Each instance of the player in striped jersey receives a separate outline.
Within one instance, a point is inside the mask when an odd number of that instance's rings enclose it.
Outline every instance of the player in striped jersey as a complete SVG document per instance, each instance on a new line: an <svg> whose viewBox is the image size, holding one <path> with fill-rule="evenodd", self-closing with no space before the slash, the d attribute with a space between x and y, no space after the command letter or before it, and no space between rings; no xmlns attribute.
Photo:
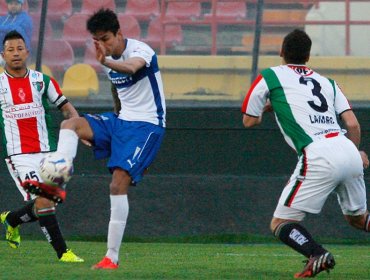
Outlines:
<svg viewBox="0 0 370 280"><path fill-rule="evenodd" d="M366 194L363 169L369 167L369 161L365 151L359 151L361 135L360 126L347 100L335 81L322 76L305 65L310 56L311 40L305 32L300 30L294 30L285 37L282 45L281 56L284 64L263 70L253 83L246 96L242 106L243 120L244 127L251 127L259 124L262 120L262 114L266 111L274 111L277 123L286 141L298 153L298 162L295 170L282 193L271 222L271 231L284 243L308 258L307 263L302 272L295 274L296 278L313 277L322 271L331 269L335 266L334 256L313 240L308 230L299 223L304 219L306 213L319 214L330 193L336 193L345 218L353 227L370 232L369 215L366 202ZM341 118L347 131L342 130L337 121L337 115Z"/></svg>
<svg viewBox="0 0 370 280"><path fill-rule="evenodd" d="M4 51L2 55L6 63L4 72L0 74L0 125L3 132L3 149L7 166L12 177L25 200L30 202L20 209L3 212L0 217L6 229L6 238L11 248L18 248L20 244L19 225L25 223L39 221L41 229L48 241L54 248L60 261L67 262L81 262L84 261L68 249L59 227L56 215L55 203L43 197L31 195L22 188L22 182L29 179L42 182L38 172L40 161L46 153L56 150L56 139L51 129L51 125L48 101L58 107L66 118L77 117L78 113L75 109L62 94L57 82L52 78L39 72L28 69L26 63L29 54L22 35L16 31L11 31L5 35L3 42Z"/></svg>
<svg viewBox="0 0 370 280"><path fill-rule="evenodd" d="M62 122L57 150L70 158L76 157L78 138L92 142L96 159L109 158L108 167L113 176L110 185L111 212L108 232L108 249L105 257L100 262L93 266L93 269L118 269L119 252L127 220L129 207L127 195L130 185L138 183L142 178L146 170L154 159L159 149L165 132L166 108L161 77L155 52L146 43L123 37L116 14L108 9L101 9L91 16L87 23L87 28L92 35L94 40L97 60L103 65L112 84L112 92L115 105L114 112L95 115L87 114L83 117L66 120Z"/></svg>

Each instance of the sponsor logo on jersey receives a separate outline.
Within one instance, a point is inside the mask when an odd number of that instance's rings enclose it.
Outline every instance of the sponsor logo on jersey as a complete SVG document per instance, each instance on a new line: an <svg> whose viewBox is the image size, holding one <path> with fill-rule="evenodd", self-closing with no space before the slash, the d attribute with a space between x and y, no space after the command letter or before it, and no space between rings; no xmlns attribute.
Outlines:
<svg viewBox="0 0 370 280"><path fill-rule="evenodd" d="M332 129L326 129L317 133L313 134L317 136L318 136L326 134L333 132L339 132L340 130L341 129L334 128ZM343 134L347 133L345 132L347 131L343 132Z"/></svg>
<svg viewBox="0 0 370 280"><path fill-rule="evenodd" d="M19 88L18 91L18 95L21 101L24 102L25 102L26 98L26 93L25 93L23 88Z"/></svg>
<svg viewBox="0 0 370 280"><path fill-rule="evenodd" d="M8 90L7 88L0 88L0 94L6 94Z"/></svg>
<svg viewBox="0 0 370 280"><path fill-rule="evenodd" d="M134 82L133 81L133 77L125 74L114 72L116 71L110 71L109 74L110 79L113 84L118 88L123 88L131 86Z"/></svg>
<svg viewBox="0 0 370 280"><path fill-rule="evenodd" d="M42 105L43 104L32 103L28 103L30 104L25 104L15 105L7 107L4 111L3 115L5 119L22 119L34 117L44 114L44 109Z"/></svg>

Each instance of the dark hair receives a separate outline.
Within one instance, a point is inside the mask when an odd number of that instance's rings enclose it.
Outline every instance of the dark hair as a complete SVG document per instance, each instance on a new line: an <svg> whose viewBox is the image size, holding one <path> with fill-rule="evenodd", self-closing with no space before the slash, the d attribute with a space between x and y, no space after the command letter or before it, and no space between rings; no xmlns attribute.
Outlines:
<svg viewBox="0 0 370 280"><path fill-rule="evenodd" d="M2 43L3 43L3 47L4 46L6 41L8 40L17 39L21 39L25 42L24 38L18 31L14 30L13 30L9 32L5 35L5 36Z"/></svg>
<svg viewBox="0 0 370 280"><path fill-rule="evenodd" d="M88 31L93 34L99 31L101 31L105 32L109 31L116 35L118 30L120 29L120 25L117 16L112 10L108 9L104 9L102 8L96 12L91 16L89 18L86 26Z"/></svg>
<svg viewBox="0 0 370 280"><path fill-rule="evenodd" d="M311 45L312 47L312 42L309 36L302 30L296 29L286 35L283 41L282 48L282 54L284 59L286 63L301 64L305 64L310 55Z"/></svg>

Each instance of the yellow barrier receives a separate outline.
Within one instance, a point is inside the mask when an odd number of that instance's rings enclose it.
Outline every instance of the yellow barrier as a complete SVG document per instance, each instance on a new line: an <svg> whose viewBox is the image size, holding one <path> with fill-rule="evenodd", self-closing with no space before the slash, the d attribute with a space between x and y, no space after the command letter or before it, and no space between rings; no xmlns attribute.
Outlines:
<svg viewBox="0 0 370 280"><path fill-rule="evenodd" d="M242 100L250 84L252 58L245 56L159 56L159 62L164 82L166 98L170 100ZM353 101L358 100L370 100L370 58L366 57L312 57L307 65L320 73L337 81L345 93L348 99ZM281 64L281 58L273 56L263 56L259 58L259 70L272 66Z"/></svg>

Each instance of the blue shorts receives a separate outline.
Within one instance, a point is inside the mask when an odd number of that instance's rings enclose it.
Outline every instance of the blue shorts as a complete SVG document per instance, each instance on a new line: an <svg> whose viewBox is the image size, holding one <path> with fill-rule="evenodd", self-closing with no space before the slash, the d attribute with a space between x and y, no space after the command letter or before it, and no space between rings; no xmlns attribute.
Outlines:
<svg viewBox="0 0 370 280"><path fill-rule="evenodd" d="M133 183L139 182L142 178L144 172L153 161L158 152L165 133L165 128L147 122L135 121L126 121L118 118L116 114L112 113L104 113L102 114L85 114L84 116L89 123L94 135L93 138L94 154L96 159L109 158L107 165L111 173L116 168L120 168L127 171L132 178Z"/></svg>

